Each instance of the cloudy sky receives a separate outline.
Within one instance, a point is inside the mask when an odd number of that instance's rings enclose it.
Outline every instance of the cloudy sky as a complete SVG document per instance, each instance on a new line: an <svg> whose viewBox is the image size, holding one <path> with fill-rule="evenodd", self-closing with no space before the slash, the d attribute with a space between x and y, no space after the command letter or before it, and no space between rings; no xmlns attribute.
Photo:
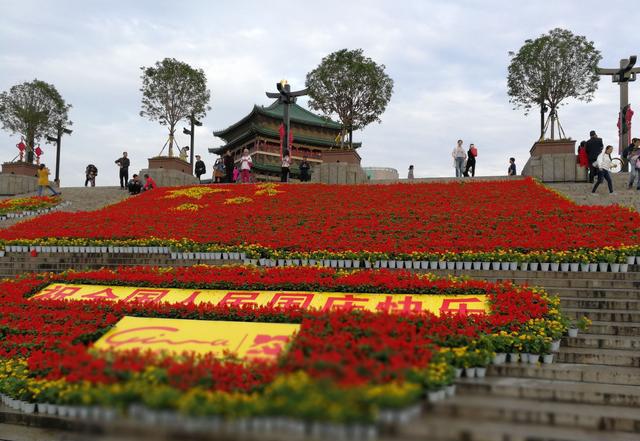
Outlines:
<svg viewBox="0 0 640 441"><path fill-rule="evenodd" d="M166 57L173 57L205 70L212 96L211 109L196 133L196 152L206 157L209 168L214 159L205 149L223 144L211 131L224 128L247 114L254 104L270 104L264 93L285 77L294 88L303 87L305 75L328 53L344 48L362 48L367 56L384 66L395 82L394 94L380 124L374 123L353 136L362 143L363 166L394 167L404 176L409 164L415 164L417 177L450 176L453 172L450 153L458 137L479 147L478 175L505 175L508 156L515 156L522 167L539 129L539 115L526 116L509 104L505 89L509 50L517 50L527 40L560 26L592 39L603 54L603 67L617 66L620 59L640 52L637 24L640 20L640 6L628 1L624 10L604 1L566 0L525 2L509 0L427 1L306 1L278 3L259 1L65 1L0 0L0 90L37 78L54 84L68 103L72 103L73 134L63 140L61 179L63 186L83 185L85 164L94 163L99 168L98 185L115 185L118 171L113 161L127 149L135 171L147 166L147 158L158 155L166 138L166 128L140 117L140 66L149 66ZM619 89L604 77L592 103L570 102L559 114L566 133L574 139L584 139L593 127L602 135L606 143L617 144L616 124ZM3 161L14 158L19 137L0 131L0 152ZM56 149L44 144L44 161L53 169ZM630 84L630 100L633 105L640 96L640 82ZM180 126L179 144L189 143Z"/></svg>

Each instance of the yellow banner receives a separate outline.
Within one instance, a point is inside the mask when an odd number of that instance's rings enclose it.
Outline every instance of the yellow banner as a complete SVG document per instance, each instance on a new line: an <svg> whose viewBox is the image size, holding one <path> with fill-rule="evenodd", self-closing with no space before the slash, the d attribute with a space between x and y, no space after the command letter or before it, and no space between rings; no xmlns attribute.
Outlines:
<svg viewBox="0 0 640 441"><path fill-rule="evenodd" d="M94 344L94 348L117 351L137 349L144 351L164 352L171 353L193 352L201 355L211 353L217 356L232 354L244 359L274 359L284 350L295 332L299 330L300 324L258 323L252 322L205 321L195 320L154 318L144 318L125 316L114 327Z"/></svg>
<svg viewBox="0 0 640 441"><path fill-rule="evenodd" d="M248 304L278 307L299 307L305 309L316 309L324 311L346 308L399 313L430 312L435 314L450 313L471 314L489 312L485 295L470 294L464 295L375 294L363 293L310 292L298 291L251 291L229 290L199 290L168 288L153 288L94 285L51 284L31 298L36 299L71 300L94 300L151 303L177 303L185 305L208 303L241 307Z"/></svg>

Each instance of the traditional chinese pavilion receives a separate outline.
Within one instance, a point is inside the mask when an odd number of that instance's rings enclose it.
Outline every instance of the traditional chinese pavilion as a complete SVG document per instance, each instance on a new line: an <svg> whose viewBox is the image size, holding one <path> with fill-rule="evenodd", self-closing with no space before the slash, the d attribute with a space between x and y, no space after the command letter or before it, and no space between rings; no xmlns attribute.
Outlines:
<svg viewBox="0 0 640 441"><path fill-rule="evenodd" d="M281 168L281 126L283 118L283 104L277 101L267 107L255 105L253 109L248 115L225 129L212 133L226 142L222 147L208 149L210 153L222 155L230 150L238 164L244 148L248 149L252 157L254 175L258 181L274 180L280 176ZM289 109L292 138L291 156L292 160L291 175L292 179L298 179L299 175L298 165L305 156L310 163L313 171L314 166L327 162L341 162L359 164L361 159L355 149L361 147L360 143L353 143L353 149L340 147L340 139L342 132L341 124L313 113L296 104L291 104Z"/></svg>

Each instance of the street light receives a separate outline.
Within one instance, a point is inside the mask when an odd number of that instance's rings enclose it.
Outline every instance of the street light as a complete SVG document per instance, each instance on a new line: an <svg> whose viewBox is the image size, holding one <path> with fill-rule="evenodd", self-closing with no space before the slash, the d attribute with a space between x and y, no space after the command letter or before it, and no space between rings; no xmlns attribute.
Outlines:
<svg viewBox="0 0 640 441"><path fill-rule="evenodd" d="M191 125L191 129L183 128L183 134L190 135L190 162L193 173L194 155L194 141L195 131L194 126L202 126L202 122L198 121L192 114L189 118Z"/></svg>
<svg viewBox="0 0 640 441"><path fill-rule="evenodd" d="M61 139L63 134L72 135L73 130L58 125L57 135L54 137L46 135L46 140L49 142L56 143L56 156L55 173L55 177L54 181L59 185L59 169L60 161Z"/></svg>

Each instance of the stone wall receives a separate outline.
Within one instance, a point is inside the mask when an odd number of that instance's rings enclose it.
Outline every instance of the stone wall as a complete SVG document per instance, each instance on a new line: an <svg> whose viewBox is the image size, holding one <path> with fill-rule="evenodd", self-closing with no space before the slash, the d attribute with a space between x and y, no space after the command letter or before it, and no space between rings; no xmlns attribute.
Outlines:
<svg viewBox="0 0 640 441"><path fill-rule="evenodd" d="M355 164L339 163L324 163L314 167L312 175L312 182L331 184L359 184L367 182L366 174L360 166Z"/></svg>
<svg viewBox="0 0 640 441"><path fill-rule="evenodd" d="M160 187L171 187L191 185L198 184L198 181L196 177L176 170L166 169L142 169L139 173L140 178L143 183L145 183L144 174L148 174L156 183Z"/></svg>
<svg viewBox="0 0 640 441"><path fill-rule="evenodd" d="M37 178L34 177L16 174L10 174L0 173L0 195L14 195L35 192L37 189Z"/></svg>

